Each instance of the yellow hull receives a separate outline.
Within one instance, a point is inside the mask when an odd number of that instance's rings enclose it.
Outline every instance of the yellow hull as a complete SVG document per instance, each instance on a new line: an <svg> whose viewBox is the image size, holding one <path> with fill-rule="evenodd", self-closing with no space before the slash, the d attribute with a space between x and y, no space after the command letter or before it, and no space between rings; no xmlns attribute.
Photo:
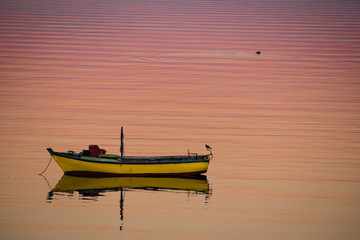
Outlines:
<svg viewBox="0 0 360 240"><path fill-rule="evenodd" d="M121 163L115 162L111 163L86 161L56 155L52 155L55 160L60 167L65 173L70 174L84 174L89 173L117 175L177 175L198 174L207 172L210 156L206 161L202 161L171 163Z"/></svg>
<svg viewBox="0 0 360 240"><path fill-rule="evenodd" d="M64 175L60 180L52 191L55 192L64 192L84 190L102 190L118 188L139 189L166 189L181 190L203 192L209 192L209 186L206 177L198 179L189 178L151 177L122 177L100 178L76 177Z"/></svg>

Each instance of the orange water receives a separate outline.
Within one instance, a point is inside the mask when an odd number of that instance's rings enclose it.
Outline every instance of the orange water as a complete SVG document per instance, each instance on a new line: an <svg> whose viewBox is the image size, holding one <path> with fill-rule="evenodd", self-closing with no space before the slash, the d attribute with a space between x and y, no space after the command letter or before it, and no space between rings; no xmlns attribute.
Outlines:
<svg viewBox="0 0 360 240"><path fill-rule="evenodd" d="M360 67L360 5L358 1L285 1L281 0L257 1L197 1L19 1L1 1L0 8L0 148L1 154L0 239L93 239L97 237L109 239L325 239L360 239ZM165 155L192 152L205 153L204 143L210 145L215 153L206 176L213 191L209 200L206 195L174 190L156 191L127 189L124 203L124 219L120 220L119 191L107 192L87 198L77 192L57 194L51 201L46 196L62 176L60 168L53 162L45 174L49 184L38 174L44 169L49 158L46 148L51 146L55 151L81 150L92 144L97 144L111 153L119 153L120 126L125 128L125 149L127 155Z"/></svg>

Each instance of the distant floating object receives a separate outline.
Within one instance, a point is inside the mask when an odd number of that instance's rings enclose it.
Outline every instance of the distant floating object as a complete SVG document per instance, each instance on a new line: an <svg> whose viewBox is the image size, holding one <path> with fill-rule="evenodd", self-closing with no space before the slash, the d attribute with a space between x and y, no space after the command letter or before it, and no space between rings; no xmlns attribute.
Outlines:
<svg viewBox="0 0 360 240"><path fill-rule="evenodd" d="M261 51L257 51L256 54L261 54Z"/></svg>

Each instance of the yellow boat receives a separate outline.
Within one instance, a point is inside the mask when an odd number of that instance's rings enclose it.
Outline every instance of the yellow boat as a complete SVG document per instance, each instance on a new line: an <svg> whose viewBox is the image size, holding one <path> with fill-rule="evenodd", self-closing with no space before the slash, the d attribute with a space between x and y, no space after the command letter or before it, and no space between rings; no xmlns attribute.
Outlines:
<svg viewBox="0 0 360 240"><path fill-rule="evenodd" d="M212 157L211 147L204 145L211 154L199 155L196 153L188 153L187 155L175 156L154 156L150 157L130 156L124 156L124 149L123 138L124 140L123 128L121 128L121 144L120 149L121 155L106 154L106 150L100 148L96 145L89 145L89 150L84 150L78 154L73 151L63 152L56 152L51 148L47 148L48 151L66 175L112 175L143 176L186 175L194 175L206 173L208 168L209 162Z"/></svg>
<svg viewBox="0 0 360 240"><path fill-rule="evenodd" d="M198 155L172 156L138 157L122 157L115 155L102 154L97 157L85 156L80 153L75 153L71 151L67 152L55 152L50 148L47 149L65 174L72 175L147 175L190 175L206 173L210 162L211 155Z"/></svg>
<svg viewBox="0 0 360 240"><path fill-rule="evenodd" d="M80 153L76 153L72 151L66 152L56 152L49 148L48 151L66 175L126 175L130 176L137 175L142 175L146 176L153 175L193 175L207 172L209 163L212 155L211 154L203 155L191 154L180 156L158 156L148 157L122 156L105 154L101 154L97 156L86 156L86 150Z"/></svg>

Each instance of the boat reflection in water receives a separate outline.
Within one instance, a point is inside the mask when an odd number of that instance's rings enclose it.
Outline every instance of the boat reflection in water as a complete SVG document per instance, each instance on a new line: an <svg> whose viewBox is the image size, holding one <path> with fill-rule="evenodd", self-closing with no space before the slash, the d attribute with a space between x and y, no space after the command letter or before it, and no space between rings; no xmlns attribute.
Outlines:
<svg viewBox="0 0 360 240"><path fill-rule="evenodd" d="M73 196L77 191L79 195L79 199L88 200L97 200L97 198L107 192L120 191L120 216L121 222L120 231L122 228L124 217L124 203L125 191L143 190L150 191L165 191L174 193L179 192L187 193L188 195L205 195L205 205L211 196L212 192L206 176L202 175L198 175L187 177L106 177L102 178L84 177L79 177L63 175L55 187L48 193L48 197L47 199L50 203L55 200L54 196L59 195Z"/></svg>

